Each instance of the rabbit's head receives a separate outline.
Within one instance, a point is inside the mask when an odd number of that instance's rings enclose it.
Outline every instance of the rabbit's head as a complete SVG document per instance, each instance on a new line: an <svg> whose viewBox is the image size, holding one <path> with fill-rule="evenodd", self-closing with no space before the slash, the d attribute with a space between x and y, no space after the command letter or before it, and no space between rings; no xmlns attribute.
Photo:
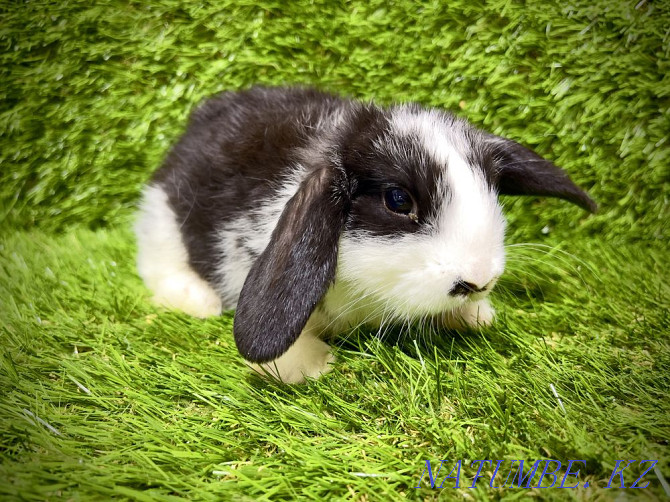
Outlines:
<svg viewBox="0 0 670 502"><path fill-rule="evenodd" d="M252 266L239 299L234 328L236 342L243 356L253 362L267 362L283 354L297 338L311 314L334 280L344 283L352 299L365 297L383 307L388 316L405 320L446 313L470 301L479 300L489 292L503 271L505 260L503 243L505 223L497 195L544 195L562 198L594 212L596 204L559 168L518 143L476 129L463 120L443 112L408 104L387 109L359 104L341 114L329 134L308 144L296 158L296 172L300 180L296 193L285 206L268 246Z"/></svg>

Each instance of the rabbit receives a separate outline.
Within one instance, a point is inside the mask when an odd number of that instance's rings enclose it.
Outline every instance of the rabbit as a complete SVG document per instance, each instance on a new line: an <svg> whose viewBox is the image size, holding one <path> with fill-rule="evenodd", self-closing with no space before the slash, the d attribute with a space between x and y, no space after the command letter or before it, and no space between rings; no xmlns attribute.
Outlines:
<svg viewBox="0 0 670 502"><path fill-rule="evenodd" d="M487 296L504 270L504 221L498 194L557 196L595 213L596 203L557 166L516 142L482 131L448 112L409 103L383 107L304 87L253 87L247 90L223 92L205 101L191 115L187 128L144 190L135 229L138 246L138 270L157 303L202 317L219 315L223 310L236 309L233 330L237 348L249 365L259 373L294 384L328 372L334 359L330 347L322 338L362 324L374 326L429 318L446 327L489 325L495 314Z"/></svg>

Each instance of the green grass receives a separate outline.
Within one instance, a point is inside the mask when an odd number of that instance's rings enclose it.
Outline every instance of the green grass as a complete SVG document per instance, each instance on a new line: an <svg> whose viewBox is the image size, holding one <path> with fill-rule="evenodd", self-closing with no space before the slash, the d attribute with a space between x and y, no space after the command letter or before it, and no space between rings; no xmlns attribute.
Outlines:
<svg viewBox="0 0 670 502"><path fill-rule="evenodd" d="M458 0L447 2L215 2L207 4L161 0L150 5L112 1L3 3L0 12L0 498L50 500L129 499L133 500L294 498L341 499L449 498L458 494L481 500L526 498L613 500L620 496L653 500L666 497L657 477L649 472L647 490L604 489L617 459L659 459L658 468L670 479L670 278L668 273L670 226L670 5L666 2L559 1L533 2ZM253 84L302 83L381 102L413 100L450 109L485 128L521 141L562 165L600 203L600 213L590 216L560 200L505 199L508 220L509 266L492 299L499 313L496 325L481 332L445 333L429 341L412 332L395 346L358 331L336 341L337 364L331 374L302 386L287 387L252 376L238 357L231 336L232 314L204 321L154 308L134 269L134 245L130 227L139 190L182 129L189 110L205 95ZM592 486L573 490L490 489L484 477L474 489L415 490L426 459L465 460L461 486L469 486L474 473L466 459L586 459L580 478Z"/></svg>

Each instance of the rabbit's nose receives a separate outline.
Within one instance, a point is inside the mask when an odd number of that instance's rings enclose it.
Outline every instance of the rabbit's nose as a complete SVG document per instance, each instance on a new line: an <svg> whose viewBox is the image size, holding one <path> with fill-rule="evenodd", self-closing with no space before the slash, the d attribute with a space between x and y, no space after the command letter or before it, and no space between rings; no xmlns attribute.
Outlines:
<svg viewBox="0 0 670 502"><path fill-rule="evenodd" d="M458 280L454 285L450 291L449 294L453 296L461 295L464 296L468 296L471 294L481 292L485 290L487 286L479 287L471 282L467 282L462 280Z"/></svg>

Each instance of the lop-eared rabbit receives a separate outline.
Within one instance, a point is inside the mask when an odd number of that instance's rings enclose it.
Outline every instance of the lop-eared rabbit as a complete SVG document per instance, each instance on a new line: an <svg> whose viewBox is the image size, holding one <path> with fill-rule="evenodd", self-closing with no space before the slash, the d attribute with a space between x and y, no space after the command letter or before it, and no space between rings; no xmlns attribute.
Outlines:
<svg viewBox="0 0 670 502"><path fill-rule="evenodd" d="M192 114L187 128L145 189L136 228L139 249L138 270L158 303L202 317L219 315L222 310L235 309L234 336L239 352L254 369L293 384L329 371L333 356L323 337L362 324L375 326L429 319L446 327L487 325L495 315L487 296L504 270L504 221L498 194L558 196L593 212L596 204L556 166L516 142L487 133L446 112L410 104L382 107L306 88L255 88L238 92L224 92L204 102Z"/></svg>

